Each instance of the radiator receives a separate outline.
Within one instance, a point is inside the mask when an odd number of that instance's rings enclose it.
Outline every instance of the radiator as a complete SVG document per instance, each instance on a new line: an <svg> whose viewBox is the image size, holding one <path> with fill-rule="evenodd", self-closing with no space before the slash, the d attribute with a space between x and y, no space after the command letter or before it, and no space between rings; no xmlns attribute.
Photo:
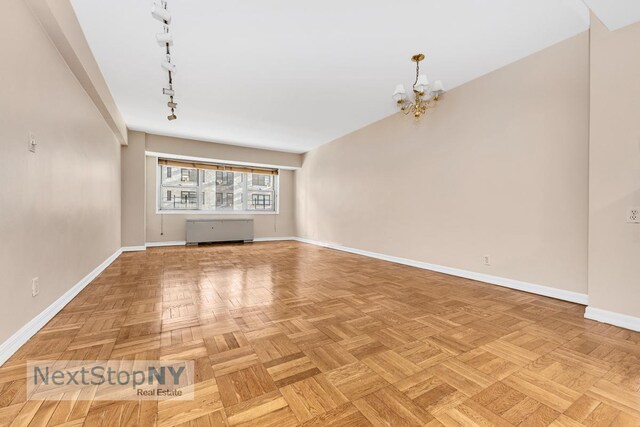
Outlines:
<svg viewBox="0 0 640 427"><path fill-rule="evenodd" d="M253 219L223 219L219 220L201 219L195 220L186 220L186 240L187 244L193 244L209 242L246 241L252 241L254 236Z"/></svg>

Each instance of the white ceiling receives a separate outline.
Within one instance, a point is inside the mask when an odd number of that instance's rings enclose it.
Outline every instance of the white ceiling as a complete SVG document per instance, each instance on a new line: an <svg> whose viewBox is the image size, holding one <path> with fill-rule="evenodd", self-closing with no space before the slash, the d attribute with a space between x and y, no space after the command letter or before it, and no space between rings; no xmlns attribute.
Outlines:
<svg viewBox="0 0 640 427"><path fill-rule="evenodd" d="M584 0L589 7L607 27L611 32L636 22L640 21L640 1L636 0Z"/></svg>
<svg viewBox="0 0 640 427"><path fill-rule="evenodd" d="M431 80L440 79L450 89L586 30L589 22L588 10L580 0L326 0L319 2L292 0L250 0L222 1L200 0L168 0L173 19L171 27L175 42L171 54L178 68L175 81L178 121L167 122L166 98L160 92L167 79L159 64L163 56L154 35L161 30L161 24L150 16L151 0L71 0L91 48L115 100L129 128L153 133L295 152L304 152L397 112L390 95L397 83L412 84L414 69L409 59L413 53L423 52L427 54L426 70Z"/></svg>

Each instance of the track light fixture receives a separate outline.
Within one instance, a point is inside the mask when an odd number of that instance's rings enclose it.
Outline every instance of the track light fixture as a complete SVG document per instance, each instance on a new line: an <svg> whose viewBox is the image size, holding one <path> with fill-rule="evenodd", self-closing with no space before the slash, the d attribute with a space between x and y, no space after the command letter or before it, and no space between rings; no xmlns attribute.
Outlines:
<svg viewBox="0 0 640 427"><path fill-rule="evenodd" d="M152 17L163 23L163 32L156 34L156 39L159 44L164 47L166 58L161 62L161 66L168 74L168 87L163 88L163 94L170 97L167 106L171 109L171 114L167 118L170 122L177 119L175 112L177 104L174 100L175 92L173 85L173 78L176 71L176 65L172 62L170 48L173 44L172 34L170 32L171 15L167 10L167 0L161 0L160 3L154 3L151 10Z"/></svg>
<svg viewBox="0 0 640 427"><path fill-rule="evenodd" d="M171 33L169 33L167 28L167 31L162 33L157 33L156 38L158 42L161 46L166 46L164 45L169 44L170 47L173 43L173 41Z"/></svg>
<svg viewBox="0 0 640 427"><path fill-rule="evenodd" d="M170 13L166 9L166 3L167 2L163 1L159 4L154 4L152 7L152 16L156 19L168 25L171 21L171 17Z"/></svg>
<svg viewBox="0 0 640 427"><path fill-rule="evenodd" d="M166 60L161 62L161 65L165 70L175 74L176 72L176 66L170 62L170 58L168 54Z"/></svg>

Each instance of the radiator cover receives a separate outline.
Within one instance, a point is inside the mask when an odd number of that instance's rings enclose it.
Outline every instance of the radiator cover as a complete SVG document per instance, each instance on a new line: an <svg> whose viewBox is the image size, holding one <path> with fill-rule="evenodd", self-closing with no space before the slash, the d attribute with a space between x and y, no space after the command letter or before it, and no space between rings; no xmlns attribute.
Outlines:
<svg viewBox="0 0 640 427"><path fill-rule="evenodd" d="M209 219L198 219L194 220L186 220L186 240L187 244L192 244L214 242L247 241L252 241L254 237L254 230L253 219L217 219L213 220Z"/></svg>

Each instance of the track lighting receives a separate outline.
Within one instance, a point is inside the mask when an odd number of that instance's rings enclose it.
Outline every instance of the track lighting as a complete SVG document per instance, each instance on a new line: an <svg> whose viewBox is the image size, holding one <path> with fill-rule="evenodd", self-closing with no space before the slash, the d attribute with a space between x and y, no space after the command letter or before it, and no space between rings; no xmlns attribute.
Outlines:
<svg viewBox="0 0 640 427"><path fill-rule="evenodd" d="M161 4L154 4L152 7L152 16L156 19L166 24L170 24L171 20L171 16L170 14L166 9L166 3L164 2Z"/></svg>
<svg viewBox="0 0 640 427"><path fill-rule="evenodd" d="M171 114L167 118L170 122L177 119L175 112L177 104L174 100L175 92L173 88L174 78L176 71L176 66L171 61L170 48L173 44L173 40L169 25L171 21L171 16L167 10L167 4L166 0L161 0L160 3L154 3L152 9L152 16L156 19L164 23L163 32L156 34L156 40L164 49L166 55L165 59L161 63L161 67L167 71L169 87L163 88L163 94L170 97L167 106L171 109Z"/></svg>

